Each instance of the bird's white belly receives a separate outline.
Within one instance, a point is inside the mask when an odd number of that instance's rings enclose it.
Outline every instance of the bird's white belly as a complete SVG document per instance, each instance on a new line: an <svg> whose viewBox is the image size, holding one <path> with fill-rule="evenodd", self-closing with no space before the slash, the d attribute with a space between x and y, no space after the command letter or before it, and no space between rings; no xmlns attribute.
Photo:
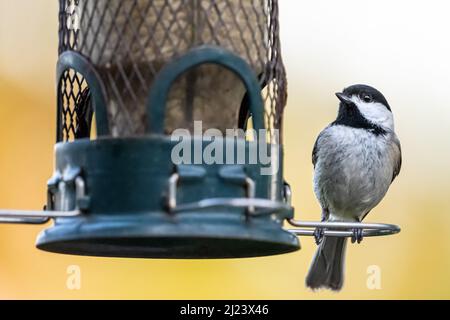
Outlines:
<svg viewBox="0 0 450 320"><path fill-rule="evenodd" d="M388 189L392 180L393 172L393 165L388 151L389 147L387 140L364 130L340 126L336 126L325 129L331 132L325 132L320 141L320 151L315 169L314 184L316 194L323 207L329 210L331 220L360 220L381 201Z"/></svg>

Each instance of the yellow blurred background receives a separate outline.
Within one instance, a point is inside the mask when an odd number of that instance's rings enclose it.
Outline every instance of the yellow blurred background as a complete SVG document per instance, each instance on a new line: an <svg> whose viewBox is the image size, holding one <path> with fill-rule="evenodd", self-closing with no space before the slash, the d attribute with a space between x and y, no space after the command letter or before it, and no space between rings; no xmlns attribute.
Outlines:
<svg viewBox="0 0 450 320"><path fill-rule="evenodd" d="M289 80L289 101L286 111L285 132L286 152L285 175L293 188L297 219L319 220L320 211L312 190L311 148L319 131L335 117L338 103L333 93L353 83L365 83L375 86L385 94L395 114L397 131L402 142L404 162L401 174L380 206L370 213L368 221L401 224L402 234L390 237L366 239L361 245L351 245L347 253L346 283L342 293L310 292L304 287L304 280L315 246L312 238L301 238L303 249L293 254L264 258L235 260L189 261L111 259L56 255L34 249L34 239L43 226L0 225L0 299L70 298L145 299L374 299L450 298L450 42L449 38L450 22L447 16L450 9L449 1L392 1L388 0L368 1L354 0L326 1L280 0L283 53ZM52 173L55 130L55 65L57 57L57 0L0 0L0 208L40 209L45 200L46 181ZM81 269L81 290L69 290L66 285L67 268L73 264ZM381 288L372 290L367 286L369 266L378 266L381 271Z"/></svg>

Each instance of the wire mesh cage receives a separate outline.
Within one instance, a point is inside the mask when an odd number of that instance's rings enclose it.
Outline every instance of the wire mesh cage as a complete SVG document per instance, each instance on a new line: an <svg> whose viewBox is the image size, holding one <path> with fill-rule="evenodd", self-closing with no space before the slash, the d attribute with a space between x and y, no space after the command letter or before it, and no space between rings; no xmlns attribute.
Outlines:
<svg viewBox="0 0 450 320"><path fill-rule="evenodd" d="M278 0L223 0L217 1L197 0L60 0L59 54L69 50L79 52L95 66L105 86L110 134L116 136L142 135L147 131L147 125L146 98L156 76L168 62L201 45L215 45L228 50L243 58L252 68L260 83L265 102L265 125L272 131L281 127L283 109L286 102L286 78L280 50L278 15ZM165 121L165 132L170 133L177 128L192 128L194 120L202 119L204 129L215 128L222 130L243 127L249 115L245 105L245 88L233 73L222 67L210 64L200 66L181 76L173 86L167 104L167 113ZM66 141L87 136L85 129L90 126L89 113L85 112L89 96L89 90L83 77L75 72L67 71L62 80L59 139Z"/></svg>

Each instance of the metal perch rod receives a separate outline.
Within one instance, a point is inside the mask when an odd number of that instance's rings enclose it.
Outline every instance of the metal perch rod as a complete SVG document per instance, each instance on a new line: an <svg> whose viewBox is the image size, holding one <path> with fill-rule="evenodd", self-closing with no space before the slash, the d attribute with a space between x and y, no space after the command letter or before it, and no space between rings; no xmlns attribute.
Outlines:
<svg viewBox="0 0 450 320"><path fill-rule="evenodd" d="M401 230L399 226L390 224L349 222L322 222L300 221L291 219L287 223L299 229L287 229L293 234L301 236L314 236L315 232L315 229L319 228L323 229L324 236L347 237L354 237L354 230L361 229L363 237L385 236L399 233Z"/></svg>
<svg viewBox="0 0 450 320"><path fill-rule="evenodd" d="M67 218L79 216L82 212L78 210L68 211L37 211L15 210L0 210L0 223L11 224L44 224L48 222L52 218Z"/></svg>
<svg viewBox="0 0 450 320"><path fill-rule="evenodd" d="M324 236L345 237L354 237L354 230L362 230L363 237L385 236L399 233L402 230L397 225L376 223L342 222L324 222L302 221L290 219L288 223L297 229L288 229L288 231L298 236L314 236L316 228L322 228ZM76 217L82 214L81 210L65 211L30 211L8 210L0 210L0 223L13 224L45 224L52 218L65 218ZM206 207L213 206L228 206L232 205L245 206L249 205L248 200L262 200L258 199L231 199L237 202L216 203L213 201L207 204L205 202Z"/></svg>

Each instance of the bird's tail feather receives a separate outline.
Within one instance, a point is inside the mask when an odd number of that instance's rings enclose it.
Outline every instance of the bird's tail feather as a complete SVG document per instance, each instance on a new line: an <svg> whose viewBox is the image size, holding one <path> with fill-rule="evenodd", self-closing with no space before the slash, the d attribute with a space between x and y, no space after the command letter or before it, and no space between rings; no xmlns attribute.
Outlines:
<svg viewBox="0 0 450 320"><path fill-rule="evenodd" d="M341 290L344 280L344 267L347 238L329 237L325 237L318 248L311 264L306 280L306 286L314 290L322 288L330 289L336 291Z"/></svg>

